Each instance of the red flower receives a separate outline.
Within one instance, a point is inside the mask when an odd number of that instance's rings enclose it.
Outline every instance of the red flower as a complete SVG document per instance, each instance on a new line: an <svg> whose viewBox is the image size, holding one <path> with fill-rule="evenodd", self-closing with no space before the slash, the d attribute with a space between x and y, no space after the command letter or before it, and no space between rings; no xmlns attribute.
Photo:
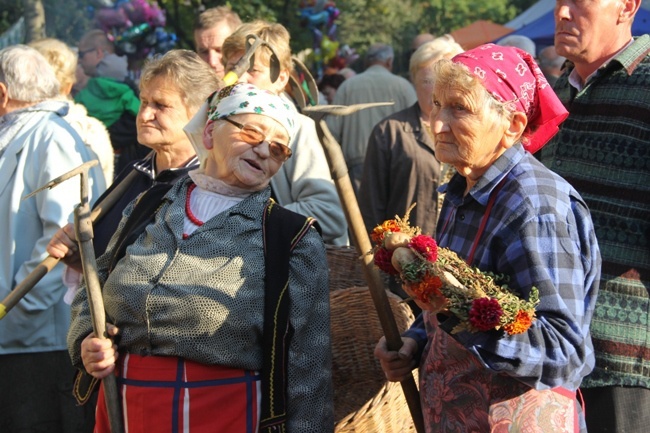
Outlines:
<svg viewBox="0 0 650 433"><path fill-rule="evenodd" d="M524 332L528 330L532 323L532 317L530 313L524 310L520 310L517 314L514 322L504 326L504 330L510 335L519 334Z"/></svg>
<svg viewBox="0 0 650 433"><path fill-rule="evenodd" d="M434 239L429 236L425 235L417 235L412 238L408 245L425 258L428 262L434 262L437 260L438 250L437 252L438 247Z"/></svg>
<svg viewBox="0 0 650 433"><path fill-rule="evenodd" d="M391 275L395 275L399 273L393 266L391 262L393 251L388 250L380 247L375 251L374 256L374 262L377 267L384 272Z"/></svg>
<svg viewBox="0 0 650 433"><path fill-rule="evenodd" d="M469 321L471 325L480 331L489 331L499 325L503 311L498 301L492 298L478 298L473 300L471 309L469 311Z"/></svg>

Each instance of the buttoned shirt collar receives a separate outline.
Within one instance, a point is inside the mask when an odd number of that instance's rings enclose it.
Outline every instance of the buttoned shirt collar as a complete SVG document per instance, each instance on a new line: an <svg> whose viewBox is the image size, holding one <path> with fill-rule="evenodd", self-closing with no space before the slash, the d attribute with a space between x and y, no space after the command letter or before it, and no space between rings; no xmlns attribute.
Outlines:
<svg viewBox="0 0 650 433"><path fill-rule="evenodd" d="M583 81L577 72L576 68L573 69L570 74L568 80L570 85L577 89L580 92L590 80L598 75L599 71L600 71L607 67L609 63L621 53L634 43L634 39L632 39L624 46L618 51L611 56L598 68Z"/></svg>

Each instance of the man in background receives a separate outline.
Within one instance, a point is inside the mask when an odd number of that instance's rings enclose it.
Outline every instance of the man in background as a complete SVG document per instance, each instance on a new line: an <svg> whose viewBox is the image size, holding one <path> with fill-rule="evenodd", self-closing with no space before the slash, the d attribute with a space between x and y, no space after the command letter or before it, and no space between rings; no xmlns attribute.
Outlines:
<svg viewBox="0 0 650 433"><path fill-rule="evenodd" d="M351 181L356 195L358 192L363 172L363 166L369 137L374 126L381 120L394 113L411 106L418 100L412 84L407 80L392 73L394 54L393 48L389 45L378 43L370 46L365 57L367 67L365 71L351 78L345 80L338 89L333 101L333 105L350 105L375 102L394 102L393 105L365 109L346 116L328 116L327 124L334 137L341 146L348 168Z"/></svg>
<svg viewBox="0 0 650 433"><path fill-rule="evenodd" d="M194 27L194 32L195 50L200 57L214 69L220 79L224 77L224 67L222 63L222 47L224 40L234 32L242 23L238 15L227 6L218 6L220 7L210 8L201 13L197 18Z"/></svg>
<svg viewBox="0 0 650 433"><path fill-rule="evenodd" d="M340 74L336 73L334 74L327 74L322 77L318 84L319 91L323 96L326 102L320 102L323 104L332 104L337 90L340 85L345 81L345 77Z"/></svg>
<svg viewBox="0 0 650 433"><path fill-rule="evenodd" d="M538 58L537 60L540 68L550 84L554 85L557 80L562 73L562 67L566 59L562 56L558 55L554 46L552 45L539 50Z"/></svg>
<svg viewBox="0 0 650 433"><path fill-rule="evenodd" d="M34 49L23 45L14 45L0 51L0 246L0 299L4 299L20 283L47 257L46 244L59 228L67 224L69 216L80 200L80 182L78 176L26 199L24 197L55 178L96 157L64 118L68 111L68 103L52 100L59 95L60 86L54 72L44 57ZM23 432L79 433L84 423L84 409L77 407L72 392L74 370L67 352L66 336L70 321L70 307L62 299L67 289L62 280L63 267L55 267L32 288L0 322L0 371L2 375L2 391L0 395L0 431L4 433ZM106 187L101 169L96 165L89 172L89 197L93 202Z"/></svg>
<svg viewBox="0 0 650 433"><path fill-rule="evenodd" d="M436 39L436 38L433 34L429 33L420 33L413 38L411 45L411 54L415 52L418 48L424 44L432 41Z"/></svg>
<svg viewBox="0 0 650 433"><path fill-rule="evenodd" d="M585 2L558 0L555 7L555 48L558 54L568 59L565 70L553 88L570 113L557 134L541 152L541 160L575 187L589 206L602 256L602 268L600 288L591 325L591 331L596 357L596 368L581 383L588 433L647 433L650 423L650 239L650 70L650 35L632 39L631 24L642 0L592 0Z"/></svg>
<svg viewBox="0 0 650 433"><path fill-rule="evenodd" d="M515 47L521 49L529 54L536 59L537 57L536 46L535 42L531 39L525 36L521 35L510 35L500 39L497 43L497 45L502 46L508 46Z"/></svg>

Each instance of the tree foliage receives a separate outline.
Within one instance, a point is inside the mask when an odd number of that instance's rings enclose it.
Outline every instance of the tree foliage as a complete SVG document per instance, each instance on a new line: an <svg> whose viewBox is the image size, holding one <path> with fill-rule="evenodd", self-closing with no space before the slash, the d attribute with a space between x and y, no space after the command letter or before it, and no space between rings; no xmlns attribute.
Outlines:
<svg viewBox="0 0 650 433"><path fill-rule="evenodd" d="M426 32L441 35L481 19L503 24L536 2L534 0L334 0L341 13L336 21L338 40L350 46L363 56L370 43L383 42L392 44L396 52L396 66L398 70L406 71L411 38L419 33ZM193 49L192 27L196 15L206 8L228 4L246 21L256 18L282 23L288 28L292 36L292 48L295 53L313 46L313 36L309 29L301 25L299 18L300 0L230 0L226 1L186 0L158 0L159 5L167 12L167 30L177 34L179 47ZM94 4L94 0L42 0L46 16L46 32L48 37L56 37L72 45L76 44L80 36L93 25L90 15ZM12 0L0 0L0 32L4 31L24 13L23 3Z"/></svg>
<svg viewBox="0 0 650 433"><path fill-rule="evenodd" d="M90 5L88 0L67 0L64 2L57 0L24 1L18 2L14 0L0 0L0 34L9 28L22 16L28 17L28 10L32 7L34 3L41 3L45 14L45 37L51 37L59 39L71 45L75 45L78 40L85 31L92 27L92 22L88 17L88 8ZM31 38L28 33L26 43Z"/></svg>
<svg viewBox="0 0 650 433"><path fill-rule="evenodd" d="M276 21L275 14L272 8L272 3L278 3L278 2L259 0L235 1L209 1L191 0L187 1L181 0L159 0L159 4L166 12L168 30L172 31L177 35L179 48L183 48L192 49L194 44L192 31L195 18L200 12L208 8L224 5L229 5L245 21L257 18Z"/></svg>
<svg viewBox="0 0 650 433"><path fill-rule="evenodd" d="M0 34L4 32L10 28L23 14L23 10L24 10L22 2L17 2L14 0L0 0Z"/></svg>
<svg viewBox="0 0 650 433"><path fill-rule="evenodd" d="M93 27L93 23L89 18L89 0L67 0L63 2L59 0L42 0L45 8L46 26L46 37L54 37L74 46L85 32Z"/></svg>

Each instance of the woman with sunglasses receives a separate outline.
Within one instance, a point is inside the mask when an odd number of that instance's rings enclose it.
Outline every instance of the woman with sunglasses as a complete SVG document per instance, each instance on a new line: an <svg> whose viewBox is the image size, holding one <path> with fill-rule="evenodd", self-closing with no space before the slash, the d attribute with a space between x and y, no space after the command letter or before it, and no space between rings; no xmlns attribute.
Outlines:
<svg viewBox="0 0 650 433"><path fill-rule="evenodd" d="M267 335L269 292L283 266L289 269L279 291L291 300L286 309L287 325L277 331L278 339L287 336L286 357L273 371L286 373L281 395L287 404L277 414L286 413L285 429L277 431L302 432L331 432L333 424L329 331L329 291L324 244L311 219L284 210L286 216L300 219L298 235L285 236L287 248L280 246L270 219L278 209L270 197L269 180L292 154L289 145L294 131L294 111L275 95L245 83L224 88L209 99L208 119L203 136L200 167L176 183L159 203L152 223L120 254L121 233L138 214L138 201L126 208L124 218L98 265L108 323L113 341L94 338L85 291L75 297L68 343L73 363L98 379L114 373L117 377L124 424L129 432L203 431L236 433L267 431L269 398L267 378ZM95 432L109 432L103 392L100 388ZM269 268L269 256L287 252L286 264Z"/></svg>

